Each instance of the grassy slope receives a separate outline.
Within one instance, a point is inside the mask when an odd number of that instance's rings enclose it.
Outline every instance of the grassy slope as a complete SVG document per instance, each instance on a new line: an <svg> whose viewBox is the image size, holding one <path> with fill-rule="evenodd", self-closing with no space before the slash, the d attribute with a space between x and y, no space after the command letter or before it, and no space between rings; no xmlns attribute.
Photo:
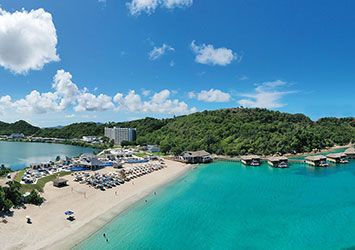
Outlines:
<svg viewBox="0 0 355 250"><path fill-rule="evenodd" d="M39 192L43 192L43 187L44 189L45 184L56 179L56 176L54 175L49 175L38 180L36 184L23 184L21 187L20 192L23 193L30 192L34 189L38 190ZM23 171L19 171L15 178L16 181L20 182L25 170L21 170ZM59 177L65 176L71 174L71 172L61 172L60 174L59 172Z"/></svg>

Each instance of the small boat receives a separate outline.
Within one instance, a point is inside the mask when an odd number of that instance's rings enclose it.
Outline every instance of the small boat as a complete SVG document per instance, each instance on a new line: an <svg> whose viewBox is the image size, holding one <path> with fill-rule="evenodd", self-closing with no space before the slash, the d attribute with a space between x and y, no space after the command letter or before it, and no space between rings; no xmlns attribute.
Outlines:
<svg viewBox="0 0 355 250"><path fill-rule="evenodd" d="M288 166L289 165L285 162L281 162L278 166L280 168L287 168Z"/></svg>
<svg viewBox="0 0 355 250"><path fill-rule="evenodd" d="M255 160L253 160L250 165L253 166L260 166L260 162Z"/></svg>
<svg viewBox="0 0 355 250"><path fill-rule="evenodd" d="M326 167L330 165L325 161L321 161L323 162L320 162L319 166L322 167Z"/></svg>

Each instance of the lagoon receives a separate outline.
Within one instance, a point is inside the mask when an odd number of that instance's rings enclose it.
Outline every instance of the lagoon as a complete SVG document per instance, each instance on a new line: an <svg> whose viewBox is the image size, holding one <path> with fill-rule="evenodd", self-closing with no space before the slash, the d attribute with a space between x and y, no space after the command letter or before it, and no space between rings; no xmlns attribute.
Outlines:
<svg viewBox="0 0 355 250"><path fill-rule="evenodd" d="M73 249L265 249L341 249L355 246L355 194L355 159L348 164L331 166L327 168L316 168L300 164L293 164L287 169L275 169L264 164L260 167L245 167L241 163L217 162L199 167L161 189L146 198L148 202L141 201L122 213L111 222ZM104 241L103 232L107 235L109 242Z"/></svg>
<svg viewBox="0 0 355 250"><path fill-rule="evenodd" d="M48 161L54 161L57 156L67 156L72 157L77 156L83 153L87 153L95 151L94 149L75 146L62 144L48 143L19 142L0 141L0 164L3 164L7 167L9 167L14 170L19 170L29 166L30 163L38 163Z"/></svg>

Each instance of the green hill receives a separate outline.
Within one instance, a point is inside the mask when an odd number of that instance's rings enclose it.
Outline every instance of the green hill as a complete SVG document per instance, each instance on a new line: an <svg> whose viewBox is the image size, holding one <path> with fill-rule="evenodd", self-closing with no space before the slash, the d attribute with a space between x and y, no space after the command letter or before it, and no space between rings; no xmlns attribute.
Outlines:
<svg viewBox="0 0 355 250"><path fill-rule="evenodd" d="M13 133L22 133L25 135L31 135L41 130L39 127L37 127L33 126L25 121L21 120L14 123L10 123L0 122L0 134L3 135L9 135Z"/></svg>
<svg viewBox="0 0 355 250"><path fill-rule="evenodd" d="M80 138L84 135L104 135L104 126L137 127L137 144L160 144L163 152L177 154L187 150L206 150L212 153L234 155L239 155L247 153L265 154L307 152L335 145L343 145L355 142L355 118L323 118L317 121L313 121L308 117L302 114L291 114L257 108L253 109L240 108L205 111L167 119L148 118L127 122L102 124L90 123L77 123L61 128L49 128L36 131L36 136L66 138Z"/></svg>

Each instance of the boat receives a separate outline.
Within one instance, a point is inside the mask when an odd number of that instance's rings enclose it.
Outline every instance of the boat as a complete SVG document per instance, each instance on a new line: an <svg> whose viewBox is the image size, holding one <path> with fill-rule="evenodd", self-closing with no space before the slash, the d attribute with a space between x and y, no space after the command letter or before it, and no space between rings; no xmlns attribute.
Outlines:
<svg viewBox="0 0 355 250"><path fill-rule="evenodd" d="M260 166L260 162L256 160L253 160L250 165L253 166Z"/></svg>

